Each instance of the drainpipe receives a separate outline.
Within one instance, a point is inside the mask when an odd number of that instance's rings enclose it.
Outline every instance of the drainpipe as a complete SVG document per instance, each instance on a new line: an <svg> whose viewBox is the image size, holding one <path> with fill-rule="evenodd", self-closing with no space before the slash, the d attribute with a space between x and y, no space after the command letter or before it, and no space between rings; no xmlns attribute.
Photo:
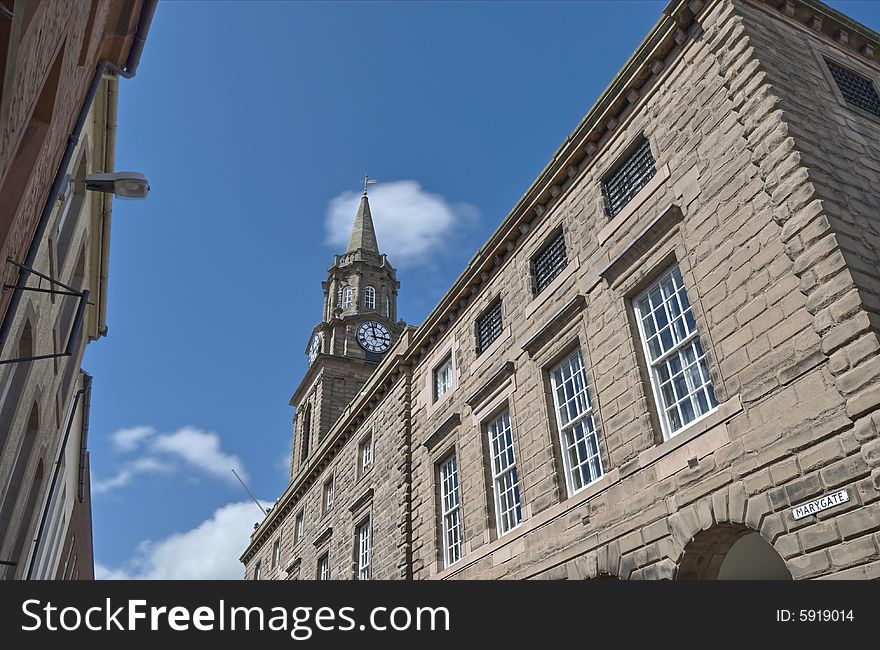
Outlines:
<svg viewBox="0 0 880 650"><path fill-rule="evenodd" d="M79 114L75 123L40 216L39 222L25 259L24 266L32 268L49 222L55 202L62 189L66 173L86 120L86 118L104 73L109 70L128 80L135 76L152 19L158 0L144 0L133 42L125 66L121 67L109 61L101 60L98 64ZM18 280L0 328L0 350L5 344L22 296L22 288L26 286L31 272L26 269L20 269Z"/></svg>
<svg viewBox="0 0 880 650"><path fill-rule="evenodd" d="M42 512L37 533L34 539L25 580L31 580L38 553L40 542L45 529L50 509L53 505L52 498L60 473L61 464L64 458L66 447L76 412L81 398L89 392L91 387L92 377L83 371L83 387L75 394L72 407L54 467L51 481L48 489L46 501Z"/></svg>
<svg viewBox="0 0 880 650"><path fill-rule="evenodd" d="M97 314L95 331L97 339L107 334L106 318L108 285L111 223L112 213L112 195L101 192L100 197L102 208L102 214L100 228L100 251L98 273L98 286L97 299L95 303ZM104 142L103 169L108 170L114 168L115 155L115 141L117 125L118 90L119 79L109 79L105 106L106 128Z"/></svg>

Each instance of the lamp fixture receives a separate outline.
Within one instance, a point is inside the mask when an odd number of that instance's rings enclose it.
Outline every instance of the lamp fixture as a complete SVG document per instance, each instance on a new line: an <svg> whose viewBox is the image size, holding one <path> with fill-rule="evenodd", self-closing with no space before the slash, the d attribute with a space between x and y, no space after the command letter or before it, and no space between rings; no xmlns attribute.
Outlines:
<svg viewBox="0 0 880 650"><path fill-rule="evenodd" d="M119 198L138 199L146 199L150 189L149 183L143 173L136 172L114 172L110 173L93 173L86 177L86 190L112 193Z"/></svg>

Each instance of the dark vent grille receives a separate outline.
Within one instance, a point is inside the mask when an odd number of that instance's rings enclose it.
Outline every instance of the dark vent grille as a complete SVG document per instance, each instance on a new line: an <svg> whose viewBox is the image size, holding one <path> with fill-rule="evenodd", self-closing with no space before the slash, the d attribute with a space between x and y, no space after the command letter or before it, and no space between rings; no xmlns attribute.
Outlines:
<svg viewBox="0 0 880 650"><path fill-rule="evenodd" d="M880 117L880 98L872 82L868 79L854 73L826 59L827 64L845 100L849 103Z"/></svg>
<svg viewBox="0 0 880 650"><path fill-rule="evenodd" d="M533 261L534 293L538 294L552 282L566 266L568 262L566 254L564 234L561 230L557 236L538 253Z"/></svg>
<svg viewBox="0 0 880 650"><path fill-rule="evenodd" d="M607 213L609 217L614 217L650 180L656 172L655 163L648 140L643 138L641 141L625 160L614 169L602 186L607 203Z"/></svg>
<svg viewBox="0 0 880 650"><path fill-rule="evenodd" d="M478 354L483 352L489 345L499 337L502 331L502 321L501 300L497 300L477 321Z"/></svg>

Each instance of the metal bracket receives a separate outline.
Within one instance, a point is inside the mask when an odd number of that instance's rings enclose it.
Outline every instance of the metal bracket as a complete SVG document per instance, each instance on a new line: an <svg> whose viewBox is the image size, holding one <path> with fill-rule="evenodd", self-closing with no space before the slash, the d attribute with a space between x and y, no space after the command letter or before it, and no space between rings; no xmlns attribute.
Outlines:
<svg viewBox="0 0 880 650"><path fill-rule="evenodd" d="M73 352L75 343L79 336L88 303L89 290L79 290L15 261L12 257L8 257L7 262L36 276L46 280L53 285L61 288L64 290L47 289L5 284L3 286L4 290L10 288L25 291L30 291L60 295L79 297L78 305L65 348L64 352L53 354L0 360L0 365L71 356Z"/></svg>

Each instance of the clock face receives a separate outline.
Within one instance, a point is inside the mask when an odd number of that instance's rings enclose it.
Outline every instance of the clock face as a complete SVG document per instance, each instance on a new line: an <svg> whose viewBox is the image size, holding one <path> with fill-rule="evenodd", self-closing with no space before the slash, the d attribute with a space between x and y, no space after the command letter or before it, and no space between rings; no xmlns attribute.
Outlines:
<svg viewBox="0 0 880 650"><path fill-rule="evenodd" d="M391 335L388 329L380 323L375 321L364 321L358 327L356 337L359 344L362 348L369 352L378 353L382 353L389 349L391 342Z"/></svg>
<svg viewBox="0 0 880 650"><path fill-rule="evenodd" d="M315 359L320 352L321 346L321 333L316 333L313 338L310 345L308 353L309 364L313 363Z"/></svg>

